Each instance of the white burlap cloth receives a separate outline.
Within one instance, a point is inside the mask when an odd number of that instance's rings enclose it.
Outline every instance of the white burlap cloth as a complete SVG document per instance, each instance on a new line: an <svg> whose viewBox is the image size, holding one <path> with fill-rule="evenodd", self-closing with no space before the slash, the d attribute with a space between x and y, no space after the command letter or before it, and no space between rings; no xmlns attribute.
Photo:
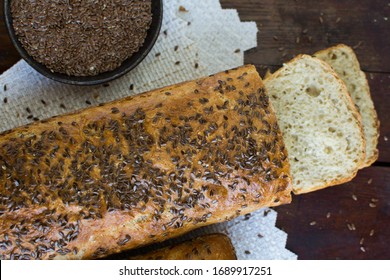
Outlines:
<svg viewBox="0 0 390 280"><path fill-rule="evenodd" d="M79 109L168 85L197 78L243 65L244 51L256 47L257 43L257 28L254 22L241 22L236 10L230 10L222 9L218 0L164 0L164 18L160 36L155 46L149 55L137 68L121 78L105 85L89 87L70 86L53 81L44 77L31 68L26 62L20 61L0 76L0 132L40 119L44 119ZM262 209L246 217L242 217L230 222L205 228L190 234L197 235L209 232L223 232L229 235L235 248L239 259L297 259L296 255L285 249L287 234L276 228L275 224L277 213L270 209Z"/></svg>

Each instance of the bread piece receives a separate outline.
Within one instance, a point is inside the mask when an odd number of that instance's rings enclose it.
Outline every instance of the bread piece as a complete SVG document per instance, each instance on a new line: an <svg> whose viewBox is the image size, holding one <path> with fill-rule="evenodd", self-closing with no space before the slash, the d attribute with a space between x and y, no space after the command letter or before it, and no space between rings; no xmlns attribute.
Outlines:
<svg viewBox="0 0 390 280"><path fill-rule="evenodd" d="M378 149L377 149L379 134L379 121L370 93L369 85L365 74L361 71L359 62L353 49L345 45L342 44L317 52L314 56L328 63L345 83L352 98L352 99L361 115L364 132L364 136L366 141L366 156L361 168L369 166L377 160L378 156Z"/></svg>
<svg viewBox="0 0 390 280"><path fill-rule="evenodd" d="M286 64L266 80L265 84L270 96L271 102L275 109L289 155L293 180L293 191L297 194L305 193L346 182L350 180L355 176L365 157L365 143L362 130L360 116L351 99L344 84L328 64L307 55L301 55Z"/></svg>
<svg viewBox="0 0 390 280"><path fill-rule="evenodd" d="M248 66L228 71L206 78L156 90L71 114L54 118L11 130L0 135L0 251L2 259L20 258L55 259L95 259L177 236L199 227L228 220L266 206L274 206L290 202L291 183L287 154L275 116L262 82L254 66Z"/></svg>
<svg viewBox="0 0 390 280"><path fill-rule="evenodd" d="M229 238L223 234L211 234L192 239L179 244L166 247L144 254L130 257L127 259L136 260L237 260L235 250Z"/></svg>

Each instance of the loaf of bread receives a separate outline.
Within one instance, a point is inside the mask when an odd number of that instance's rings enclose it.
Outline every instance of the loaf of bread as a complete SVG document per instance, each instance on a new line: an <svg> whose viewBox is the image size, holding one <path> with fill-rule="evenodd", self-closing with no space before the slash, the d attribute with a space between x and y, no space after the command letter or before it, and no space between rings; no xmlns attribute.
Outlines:
<svg viewBox="0 0 390 280"><path fill-rule="evenodd" d="M38 122L0 134L0 259L96 259L177 236L201 226L225 221L267 206L275 206L291 201L291 181L288 158L276 117L261 79L253 66L246 66L201 79L156 90L74 113Z"/></svg>
<svg viewBox="0 0 390 280"><path fill-rule="evenodd" d="M186 241L179 244L161 248L144 254L128 257L128 259L135 260L237 260L235 250L229 238L223 234L211 234L191 239L193 240Z"/></svg>
<svg viewBox="0 0 390 280"><path fill-rule="evenodd" d="M291 174L293 178L293 191L297 194L306 193L347 182L354 178L365 159L365 142L360 115L355 106L344 83L327 63L307 55L299 55L270 76L264 82L269 93L271 101L274 107L288 152L291 166Z"/></svg>

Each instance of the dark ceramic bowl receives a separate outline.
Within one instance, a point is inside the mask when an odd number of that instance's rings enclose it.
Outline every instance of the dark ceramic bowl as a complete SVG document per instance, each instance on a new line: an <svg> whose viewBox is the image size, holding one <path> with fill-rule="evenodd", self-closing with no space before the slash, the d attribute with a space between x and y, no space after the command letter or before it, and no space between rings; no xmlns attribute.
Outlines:
<svg viewBox="0 0 390 280"><path fill-rule="evenodd" d="M13 0L4 0L4 17L8 33L13 44L23 59L31 66L40 73L49 78L59 82L75 85L95 85L109 82L125 74L136 67L147 55L154 45L159 35L161 27L163 15L163 5L162 0L152 0L152 22L144 43L138 52L134 53L131 57L124 61L121 66L112 71L103 73L93 76L79 77L53 72L41 63L39 63L32 58L23 47L16 35L14 31L10 9L10 2Z"/></svg>

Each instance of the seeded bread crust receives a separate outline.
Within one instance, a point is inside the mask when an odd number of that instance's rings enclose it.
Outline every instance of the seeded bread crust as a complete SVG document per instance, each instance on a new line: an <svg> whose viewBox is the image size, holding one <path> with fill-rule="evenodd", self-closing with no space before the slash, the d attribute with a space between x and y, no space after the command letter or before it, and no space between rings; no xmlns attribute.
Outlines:
<svg viewBox="0 0 390 280"><path fill-rule="evenodd" d="M287 69L301 60L306 60L315 62L318 66L323 68L325 73L332 75L337 81L341 90L338 96L343 102L346 105L349 112L353 117L353 125L358 127L358 134L353 136L361 143L360 148L357 152L357 161L354 169L351 169L348 173L342 174L342 178L337 178L330 180L323 180L321 184L314 185L310 185L310 182L304 182L306 186L300 186L296 183L300 172L293 167L292 158L290 160L292 168L291 169L293 180L293 192L296 194L300 194L307 193L326 188L327 187L338 185L351 181L356 175L359 169L362 165L365 159L365 149L366 145L363 130L361 117L350 96L344 83L327 63L319 59L304 54L297 56L287 63L281 68L268 77L264 82L271 96L276 96L271 98L271 101L274 105L276 109L276 113L279 118L281 113L279 110L284 110L284 108L279 108L276 105L278 95L282 96L280 92L271 92L270 87L273 83L278 83L278 77L289 74ZM284 122L297 125L296 124L304 120L282 120ZM285 137L292 137L282 126L282 131ZM292 147L286 146L290 153L290 158L293 157L291 154ZM300 147L303 152L306 147ZM279 120L280 124L282 121L280 118ZM319 149L320 147L315 147Z"/></svg>
<svg viewBox="0 0 390 280"><path fill-rule="evenodd" d="M366 158L362 164L361 168L367 167L373 164L378 159L379 153L377 148L378 140L380 134L379 130L380 124L371 96L368 82L365 73L361 71L359 62L355 53L352 48L343 44L338 45L315 53L314 56L328 63L345 83L348 89L352 99L362 117L363 129L366 142ZM343 58L349 63L340 65Z"/></svg>
<svg viewBox="0 0 390 280"><path fill-rule="evenodd" d="M246 66L202 79L160 89L63 116L41 121L0 134L0 249L1 259L96 259L177 236L199 227L228 220L264 207L275 206L291 202L291 179L287 154L274 112L262 82L254 66Z"/></svg>
<svg viewBox="0 0 390 280"><path fill-rule="evenodd" d="M163 248L141 255L130 257L127 259L136 260L237 260L235 250L229 238L223 234L212 234L195 238L191 240L175 245Z"/></svg>

